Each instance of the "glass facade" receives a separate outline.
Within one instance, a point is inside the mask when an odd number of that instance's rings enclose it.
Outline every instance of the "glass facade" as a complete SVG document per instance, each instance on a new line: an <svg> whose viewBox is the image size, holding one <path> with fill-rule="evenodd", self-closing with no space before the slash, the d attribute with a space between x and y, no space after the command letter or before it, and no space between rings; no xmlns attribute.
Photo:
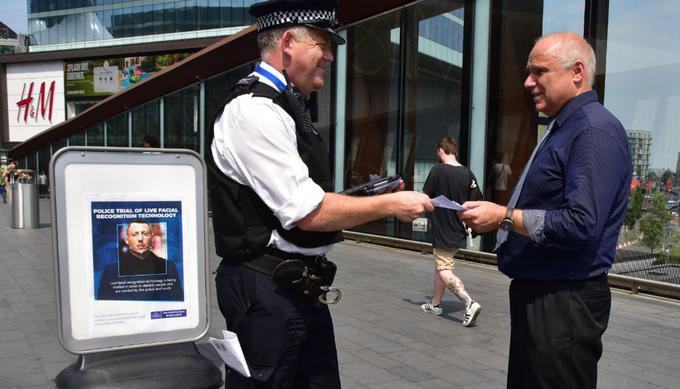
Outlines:
<svg viewBox="0 0 680 389"><path fill-rule="evenodd" d="M444 135L459 139L459 160L469 166L472 150L485 154L484 166L471 168L479 177L483 171L485 197L500 204L506 202L548 119L537 114L523 87L527 57L536 37L555 31L574 31L593 41L598 61L596 89L605 106L619 118L627 130L634 153L635 181L644 195L643 216L657 194L661 194L672 219L661 226L661 238L653 244L642 241L641 221L635 219L622 231L620 254L633 256L652 253L680 257L680 231L678 223L680 144L675 140L680 116L673 108L680 97L680 88L675 88L680 59L680 36L673 17L680 9L674 1L603 2L608 5L593 12L593 3L584 0L568 3L555 0L503 0L493 4L489 26L472 26L470 1L427 0L354 24L344 30L348 43L326 74L327 86L318 94L319 114L318 128L331 150L334 163L343 168L336 171L336 188L348 187L376 176L402 174L408 189L420 190L432 165L436 163L435 142ZM153 101L69 137L68 145L139 146L145 133L157 134L166 148L188 148L202 153L201 142L230 86L253 69L252 62ZM474 30L490 28L488 90L484 91L487 116L486 128L470 129L471 68L470 39ZM357 231L421 241L428 239L423 232L413 232L410 224L388 219L356 227ZM54 153L64 142L56 142L50 149L32 153L19 161L31 168L45 169L46 153ZM169 2L211 7L223 6L223 1L195 1ZM237 8L220 8L220 18L239 18ZM482 250L491 251L495 242L493 233L483 238ZM97 1L98 6L123 9L123 2ZM485 131L483 144L474 144L472 131ZM334 84L339 73L346 82ZM208 15L197 11L197 20ZM144 9L146 2L134 1ZM162 11L176 12L176 6ZM624 275L629 270L614 269ZM162 2L151 1L153 8Z"/></svg>
<svg viewBox="0 0 680 389"><path fill-rule="evenodd" d="M423 2L400 11L387 14L348 29L347 62L346 143L344 188L379 177L396 174L402 175L407 189L421 190L431 166L437 162L435 145L442 136L451 136L460 140L465 119L462 114L465 92L463 59L465 30L465 8L463 2L440 0ZM408 239L424 239L421 233L412 233L411 224L389 219L374 222L355 228L360 231L397 236ZM461 144L460 149L465 150L467 145ZM467 156L461 155L464 164Z"/></svg>
<svg viewBox="0 0 680 389"><path fill-rule="evenodd" d="M32 45L50 45L83 42L93 42L114 39L157 35L223 28L248 26L254 22L248 11L249 6L256 1L249 0L72 0L28 0L28 30Z"/></svg>

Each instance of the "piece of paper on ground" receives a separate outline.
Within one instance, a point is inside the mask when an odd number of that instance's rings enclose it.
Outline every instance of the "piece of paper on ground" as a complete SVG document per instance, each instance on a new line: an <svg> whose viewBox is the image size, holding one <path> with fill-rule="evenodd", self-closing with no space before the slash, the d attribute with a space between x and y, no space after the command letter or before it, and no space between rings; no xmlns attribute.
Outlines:
<svg viewBox="0 0 680 389"><path fill-rule="evenodd" d="M241 374L246 377L251 377L250 372L237 336L234 332L223 330L223 335L224 339L219 339L211 337L208 340L212 345L227 365Z"/></svg>

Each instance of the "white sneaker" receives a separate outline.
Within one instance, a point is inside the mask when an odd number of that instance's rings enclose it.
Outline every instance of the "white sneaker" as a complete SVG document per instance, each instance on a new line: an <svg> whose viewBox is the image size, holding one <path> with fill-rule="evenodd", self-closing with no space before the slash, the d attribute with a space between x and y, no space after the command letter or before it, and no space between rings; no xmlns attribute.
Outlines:
<svg viewBox="0 0 680 389"><path fill-rule="evenodd" d="M481 311L481 307L478 303L473 301L468 309L466 309L463 324L463 326L467 327L474 326L477 318Z"/></svg>
<svg viewBox="0 0 680 389"><path fill-rule="evenodd" d="M420 306L420 309L424 312L428 312L436 315L440 315L442 314L442 310L441 306L434 306L433 304L429 303L425 303Z"/></svg>

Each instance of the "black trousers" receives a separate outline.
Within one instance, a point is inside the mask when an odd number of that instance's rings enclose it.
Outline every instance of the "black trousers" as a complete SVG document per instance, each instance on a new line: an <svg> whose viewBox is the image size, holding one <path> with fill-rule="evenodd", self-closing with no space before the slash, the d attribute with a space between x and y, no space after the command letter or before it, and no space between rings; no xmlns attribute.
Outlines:
<svg viewBox="0 0 680 389"><path fill-rule="evenodd" d="M271 388L292 389L321 388L340 388L339 371L332 320L327 306L315 307L306 302L300 293L291 289L280 287L273 282L272 277L243 266L221 264L216 273L217 298L220 309L227 322L227 328L237 334L253 378L247 378L227 368L226 387L230 389L246 388L251 389Z"/></svg>
<svg viewBox="0 0 680 389"><path fill-rule="evenodd" d="M512 389L563 388L583 389L596 388L597 380L597 365L602 353L601 337L607 328L611 305L611 294L605 274L588 280L543 282L520 280L512 280L510 287L511 336L507 387Z"/></svg>

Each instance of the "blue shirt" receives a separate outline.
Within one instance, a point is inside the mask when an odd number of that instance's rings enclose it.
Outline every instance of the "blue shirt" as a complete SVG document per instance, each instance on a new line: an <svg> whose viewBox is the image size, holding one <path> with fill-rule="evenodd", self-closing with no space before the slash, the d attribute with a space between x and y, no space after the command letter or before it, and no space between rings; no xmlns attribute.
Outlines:
<svg viewBox="0 0 680 389"><path fill-rule="evenodd" d="M631 155L626 133L621 123L598 102L594 90L573 97L557 114L550 134L535 156L515 208L525 210L523 216L531 224L540 226L539 231L530 231L531 238L512 232L498 251L498 268L510 278L533 280L578 280L597 276L607 272L613 264L618 237L627 205L632 168Z"/></svg>

